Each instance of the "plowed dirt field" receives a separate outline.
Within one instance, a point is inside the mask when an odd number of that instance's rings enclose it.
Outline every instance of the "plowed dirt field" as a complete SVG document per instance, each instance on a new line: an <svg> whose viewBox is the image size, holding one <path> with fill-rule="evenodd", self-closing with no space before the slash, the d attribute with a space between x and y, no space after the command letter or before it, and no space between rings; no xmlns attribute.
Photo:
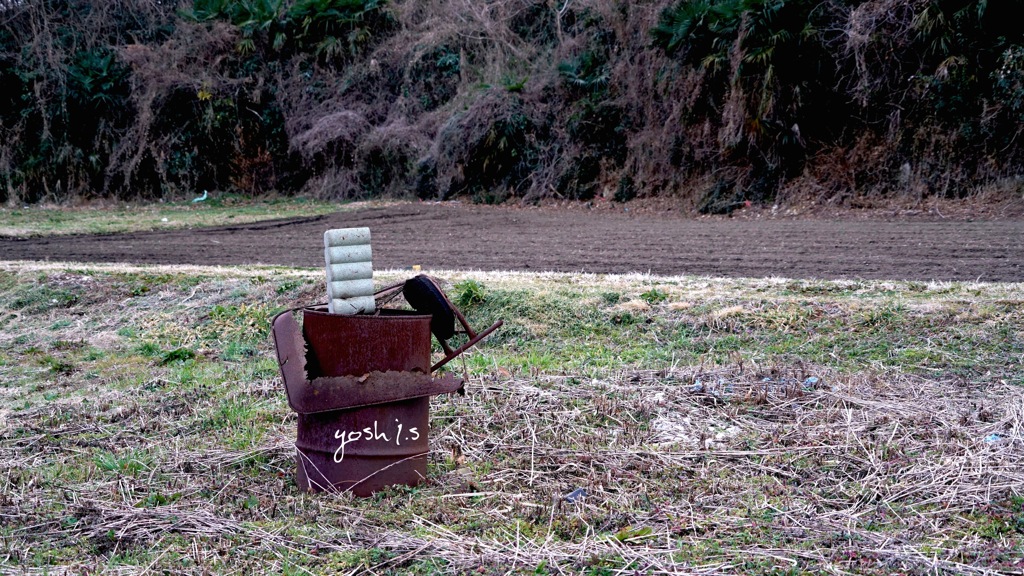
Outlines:
<svg viewBox="0 0 1024 576"><path fill-rule="evenodd" d="M0 260L45 260L155 264L237 265L254 264L319 267L323 265L322 234L326 229L365 226L371 227L375 268L463 269L707 275L711 276L852 279L1024 281L1024 220L932 221L861 219L691 219L668 213L645 213L577 208L518 208L454 204L407 203L311 218L270 221L238 226L128 234L0 239Z"/></svg>

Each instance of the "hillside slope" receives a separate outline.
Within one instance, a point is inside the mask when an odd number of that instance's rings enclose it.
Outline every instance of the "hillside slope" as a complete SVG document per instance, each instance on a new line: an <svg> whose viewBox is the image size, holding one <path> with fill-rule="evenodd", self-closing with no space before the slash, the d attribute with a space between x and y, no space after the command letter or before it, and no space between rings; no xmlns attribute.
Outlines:
<svg viewBox="0 0 1024 576"><path fill-rule="evenodd" d="M824 203L843 206L938 198L1021 196L1021 148L1018 137L1024 105L1024 30L1012 25L1021 1L949 0L694 0L631 2L604 0L194 0L177 5L129 0L0 2L0 202L66 201L85 198L174 199L205 190L294 193L341 199L417 195L422 198L466 197L478 202L673 196L691 210L722 214L746 203Z"/></svg>

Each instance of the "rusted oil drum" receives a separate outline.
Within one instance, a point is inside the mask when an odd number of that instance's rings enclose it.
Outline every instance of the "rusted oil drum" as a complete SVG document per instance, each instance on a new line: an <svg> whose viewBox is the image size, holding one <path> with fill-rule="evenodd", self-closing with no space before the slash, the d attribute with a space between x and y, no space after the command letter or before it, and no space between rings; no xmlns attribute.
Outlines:
<svg viewBox="0 0 1024 576"><path fill-rule="evenodd" d="M350 490L358 496L366 496L387 486L396 484L415 485L426 477L429 416L429 395L401 399L402 381L414 375L429 378L431 345L430 316L383 309L378 315L335 315L322 310L306 309L303 313L303 338L306 344L306 369L310 390L308 397L334 398L333 404L361 404L360 400L344 401L344 389L318 390L316 384L337 377L360 377L373 373L384 380L373 385L387 393L393 383L396 401L313 413L299 413L297 429L297 482L303 490ZM351 387L353 398L363 390Z"/></svg>
<svg viewBox="0 0 1024 576"><path fill-rule="evenodd" d="M334 376L357 376L376 371L418 371L427 373L430 369L431 335L430 328L431 316L392 310L381 310L379 315L344 315L332 314L320 309L304 309L303 314L303 334L308 346L307 371L309 379Z"/></svg>
<svg viewBox="0 0 1024 576"><path fill-rule="evenodd" d="M402 484L412 486L419 484L426 476L428 445L429 396L407 400L332 412L298 415L296 448L297 470L296 481L301 489L317 491L334 490L350 490L358 496L367 496L390 485Z"/></svg>

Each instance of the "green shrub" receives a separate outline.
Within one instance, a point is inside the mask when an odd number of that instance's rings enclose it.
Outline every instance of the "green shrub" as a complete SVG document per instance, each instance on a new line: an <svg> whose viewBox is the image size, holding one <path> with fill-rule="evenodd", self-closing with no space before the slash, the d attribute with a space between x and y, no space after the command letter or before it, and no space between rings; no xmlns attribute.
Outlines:
<svg viewBox="0 0 1024 576"><path fill-rule="evenodd" d="M197 21L224 20L239 28L243 37L238 46L239 51L246 53L260 51L286 54L291 51L310 52L329 60L353 55L369 43L376 34L391 28L391 18L384 12L385 0L298 0L290 5L284 0L194 0L190 16Z"/></svg>
<svg viewBox="0 0 1024 576"><path fill-rule="evenodd" d="M485 289L483 285L477 281L472 279L467 279L456 284L455 288L456 292L456 302L459 307L468 307L483 303L486 299Z"/></svg>
<svg viewBox="0 0 1024 576"><path fill-rule="evenodd" d="M438 196L449 197L466 194L478 202L501 202L526 184L535 159L537 126L526 113L522 99L517 95L496 89L491 89L477 99L469 110L452 118L442 129L439 137L440 149L435 161Z"/></svg>
<svg viewBox="0 0 1024 576"><path fill-rule="evenodd" d="M640 294L640 298L650 305L653 305L661 303L667 300L668 296L666 293L661 291L656 288L652 288Z"/></svg>
<svg viewBox="0 0 1024 576"><path fill-rule="evenodd" d="M434 110L448 102L456 95L460 79L461 61L458 47L444 44L437 46L425 53L413 62L409 69L409 80L407 87L411 96L415 97L425 111Z"/></svg>

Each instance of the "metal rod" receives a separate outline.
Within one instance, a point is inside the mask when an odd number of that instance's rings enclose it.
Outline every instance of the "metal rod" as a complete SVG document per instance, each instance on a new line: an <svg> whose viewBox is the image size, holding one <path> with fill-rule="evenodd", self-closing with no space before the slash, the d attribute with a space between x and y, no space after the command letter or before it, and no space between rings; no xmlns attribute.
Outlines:
<svg viewBox="0 0 1024 576"><path fill-rule="evenodd" d="M461 354L480 341L503 324L503 320L499 320L493 325L472 337L469 341L464 344L440 361L431 367L431 372L435 371L449 362L453 359Z"/></svg>

